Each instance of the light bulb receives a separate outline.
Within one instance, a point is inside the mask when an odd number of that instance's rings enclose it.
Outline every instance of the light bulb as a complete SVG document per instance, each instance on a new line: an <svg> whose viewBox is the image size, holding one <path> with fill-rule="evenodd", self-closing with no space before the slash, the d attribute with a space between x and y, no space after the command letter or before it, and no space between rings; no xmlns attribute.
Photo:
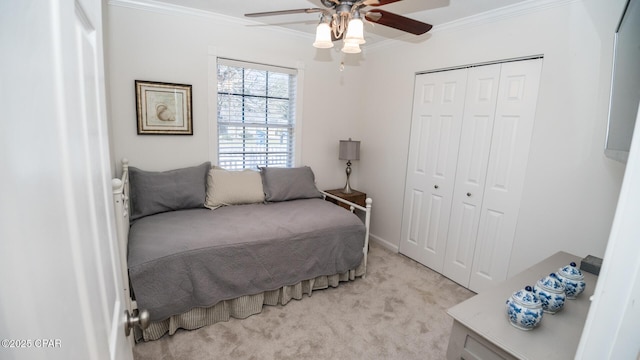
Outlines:
<svg viewBox="0 0 640 360"><path fill-rule="evenodd" d="M333 42L331 40L331 29L328 23L322 22L317 26L316 33L316 38L313 46L317 48L330 48L334 46Z"/></svg>
<svg viewBox="0 0 640 360"><path fill-rule="evenodd" d="M362 52L361 51L361 50L358 43L354 41L350 41L346 40L345 39L343 48L341 50L342 52L347 53L353 54Z"/></svg>
<svg viewBox="0 0 640 360"><path fill-rule="evenodd" d="M366 42L363 35L363 23L361 19L357 18L354 18L349 21L345 38L345 40L350 41L355 41L359 44L363 44Z"/></svg>

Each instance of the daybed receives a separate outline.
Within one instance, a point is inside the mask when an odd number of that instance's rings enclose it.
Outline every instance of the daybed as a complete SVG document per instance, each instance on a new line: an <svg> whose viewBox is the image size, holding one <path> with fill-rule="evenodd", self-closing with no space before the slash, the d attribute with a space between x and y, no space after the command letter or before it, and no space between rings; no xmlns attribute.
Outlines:
<svg viewBox="0 0 640 360"><path fill-rule="evenodd" d="M129 309L145 309L149 311L151 323L147 329L136 332L136 340L155 340L167 333L172 334L179 328L193 329L234 318L244 318L262 311L263 305L285 304L313 291L365 276L368 244L371 199L362 207L318 190L315 186L313 172L307 167L289 169L263 168L259 171L228 171L205 164L198 166L164 172L149 172L128 166L124 159L122 177L113 181L117 229L122 259L127 259L122 269L126 294L130 296ZM350 205L350 212L323 199L327 196ZM362 211L365 223L355 214L354 210Z"/></svg>

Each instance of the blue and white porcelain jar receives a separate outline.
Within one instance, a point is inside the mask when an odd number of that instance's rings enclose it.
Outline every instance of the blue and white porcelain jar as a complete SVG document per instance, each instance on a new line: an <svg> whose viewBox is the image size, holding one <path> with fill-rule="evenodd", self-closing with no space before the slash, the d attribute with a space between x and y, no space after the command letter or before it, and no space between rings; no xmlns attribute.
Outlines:
<svg viewBox="0 0 640 360"><path fill-rule="evenodd" d="M571 262L570 264L559 269L556 274L565 287L566 299L574 299L583 292L586 286L582 272L577 268L575 262Z"/></svg>
<svg viewBox="0 0 640 360"><path fill-rule="evenodd" d="M565 303L566 298L565 287L561 281L560 281L555 273L551 273L550 275L539 280L534 287L533 292L539 299L542 305L543 311L549 313L554 314L562 309Z"/></svg>
<svg viewBox="0 0 640 360"><path fill-rule="evenodd" d="M541 302L533 292L532 286L526 286L524 289L514 292L510 298L506 302L506 313L511 324L515 327L522 330L530 330L536 327L541 322L543 315L543 311Z"/></svg>

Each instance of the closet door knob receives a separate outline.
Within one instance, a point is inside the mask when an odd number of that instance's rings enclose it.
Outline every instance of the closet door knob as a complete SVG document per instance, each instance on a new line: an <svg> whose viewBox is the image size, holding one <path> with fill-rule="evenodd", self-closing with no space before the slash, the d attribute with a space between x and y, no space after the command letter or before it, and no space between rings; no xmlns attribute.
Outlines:
<svg viewBox="0 0 640 360"><path fill-rule="evenodd" d="M469 192L465 194L468 196L466 197L471 197L472 194Z"/></svg>
<svg viewBox="0 0 640 360"><path fill-rule="evenodd" d="M440 187L438 185L434 185L434 188L437 189Z"/></svg>

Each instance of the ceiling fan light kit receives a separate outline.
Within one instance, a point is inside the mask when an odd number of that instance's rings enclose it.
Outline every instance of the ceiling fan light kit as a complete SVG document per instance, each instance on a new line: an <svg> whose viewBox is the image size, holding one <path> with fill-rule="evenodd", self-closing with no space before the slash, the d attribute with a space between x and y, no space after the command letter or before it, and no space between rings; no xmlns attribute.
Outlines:
<svg viewBox="0 0 640 360"><path fill-rule="evenodd" d="M326 7L334 10L332 14L329 10L318 8L297 9L244 14L248 17L255 17L301 13L322 13L320 22L316 29L316 35L313 46L317 48L330 48L334 46L333 41L343 39L342 53L361 53L360 45L365 43L361 9L368 6L380 6L402 0L321 0L322 4ZM364 17L368 22L380 24L417 35L424 34L431 29L432 25L418 21L399 15L378 9L364 12Z"/></svg>

